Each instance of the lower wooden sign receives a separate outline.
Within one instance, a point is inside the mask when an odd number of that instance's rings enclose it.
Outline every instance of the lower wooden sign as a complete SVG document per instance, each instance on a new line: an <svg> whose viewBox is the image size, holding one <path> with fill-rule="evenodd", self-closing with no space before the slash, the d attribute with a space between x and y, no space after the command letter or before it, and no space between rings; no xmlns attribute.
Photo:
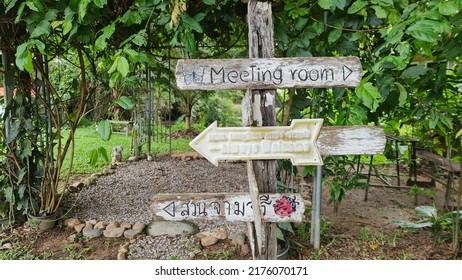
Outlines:
<svg viewBox="0 0 462 280"><path fill-rule="evenodd" d="M153 197L153 203L151 206L156 216L160 217L166 220L171 220L176 221L180 220L203 219L224 219L228 221L243 221L245 222L254 221L254 213L250 195L247 193L191 193L187 194L158 194ZM260 194L259 196L261 219L266 222L301 222L305 211L305 206L300 195L292 193L276 194Z"/></svg>

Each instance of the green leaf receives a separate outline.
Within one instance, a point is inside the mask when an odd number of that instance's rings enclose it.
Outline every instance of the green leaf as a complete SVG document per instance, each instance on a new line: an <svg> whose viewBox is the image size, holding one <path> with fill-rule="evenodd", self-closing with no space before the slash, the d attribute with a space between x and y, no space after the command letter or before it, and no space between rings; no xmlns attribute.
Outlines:
<svg viewBox="0 0 462 280"><path fill-rule="evenodd" d="M30 1L26 1L27 6L33 11L38 12L42 11L43 10L43 6L39 1L35 0L28 0Z"/></svg>
<svg viewBox="0 0 462 280"><path fill-rule="evenodd" d="M455 2L449 1L448 2L440 3L438 6L438 11L443 15L447 16L451 16L455 14L460 10L458 6Z"/></svg>
<svg viewBox="0 0 462 280"><path fill-rule="evenodd" d="M5 196L5 200L10 203L13 204L15 203L15 199L13 187L11 186L9 186L5 188L4 191Z"/></svg>
<svg viewBox="0 0 462 280"><path fill-rule="evenodd" d="M119 80L121 78L121 74L119 72L116 72L112 73L112 74L110 78L109 84L110 88L113 88Z"/></svg>
<svg viewBox="0 0 462 280"><path fill-rule="evenodd" d="M40 37L40 36L49 34L51 30L50 22L45 19L41 21L40 22L31 32L31 37L34 38Z"/></svg>
<svg viewBox="0 0 462 280"><path fill-rule="evenodd" d="M19 23L21 19L21 17L24 11L24 9L26 5L26 3L24 2L22 3L21 4L18 9L17 15L15 19L15 23Z"/></svg>
<svg viewBox="0 0 462 280"><path fill-rule="evenodd" d="M331 31L328 36L328 42L331 44L338 40L341 36L342 34L342 30L338 29L335 29Z"/></svg>
<svg viewBox="0 0 462 280"><path fill-rule="evenodd" d="M393 6L393 0L371 0L371 3L374 4L385 7Z"/></svg>
<svg viewBox="0 0 462 280"><path fill-rule="evenodd" d="M107 4L107 0L93 0L94 3L97 7L102 8Z"/></svg>
<svg viewBox="0 0 462 280"><path fill-rule="evenodd" d="M453 128L453 124L451 119L443 113L439 113L439 118L442 123L448 128L451 129Z"/></svg>
<svg viewBox="0 0 462 280"><path fill-rule="evenodd" d="M407 98L407 92L403 85L402 85L399 83L395 82L395 84L397 87L399 91L399 106L402 107L406 104Z"/></svg>
<svg viewBox="0 0 462 280"><path fill-rule="evenodd" d="M318 5L322 8L326 10L330 10L332 6L333 8L334 6L333 0L319 0L318 3Z"/></svg>
<svg viewBox="0 0 462 280"><path fill-rule="evenodd" d="M392 224L394 224L400 227L407 229L418 229L422 228L429 227L433 226L433 223L429 222L415 223L403 221L392 221Z"/></svg>
<svg viewBox="0 0 462 280"><path fill-rule="evenodd" d="M380 6L375 6L371 7L373 8L376 14L377 18L385 19L388 16L387 11Z"/></svg>
<svg viewBox="0 0 462 280"><path fill-rule="evenodd" d="M183 35L183 42L187 50L191 52L195 52L197 49L196 45L196 41L195 41L194 37L191 32L188 31L190 30L185 30L185 31Z"/></svg>
<svg viewBox="0 0 462 280"><path fill-rule="evenodd" d="M104 161L108 163L110 161L109 158L107 151L104 147L99 147L98 150L98 155L102 157Z"/></svg>
<svg viewBox="0 0 462 280"><path fill-rule="evenodd" d="M182 22L187 29L189 30L193 30L199 33L203 33L203 30L199 22L189 16L188 14L184 13L182 15L181 13Z"/></svg>
<svg viewBox="0 0 462 280"><path fill-rule="evenodd" d="M364 0L358 0L351 5L348 10L347 9L348 14L354 14L360 11L366 7L367 6L367 2Z"/></svg>
<svg viewBox="0 0 462 280"><path fill-rule="evenodd" d="M5 13L9 13L7 12L14 7L18 0L6 0L4 4L6 4L6 8Z"/></svg>
<svg viewBox="0 0 462 280"><path fill-rule="evenodd" d="M332 1L336 7L340 9L341 10L343 10L345 8L346 4L346 0L332 0Z"/></svg>
<svg viewBox="0 0 462 280"><path fill-rule="evenodd" d="M358 105L355 104L349 108L349 112L347 122L348 125L362 125L367 119L367 112L362 106Z"/></svg>
<svg viewBox="0 0 462 280"><path fill-rule="evenodd" d="M22 148L21 157L24 159L31 156L32 154L32 144L30 140L29 139L25 139L22 143Z"/></svg>
<svg viewBox="0 0 462 280"><path fill-rule="evenodd" d="M98 159L98 149L94 148L96 149L91 150L89 154L89 164L91 165L95 165L97 163Z"/></svg>
<svg viewBox="0 0 462 280"><path fill-rule="evenodd" d="M456 139L462 137L462 129L460 130L459 130L455 137Z"/></svg>
<svg viewBox="0 0 462 280"><path fill-rule="evenodd" d="M124 23L128 26L130 26L135 24L139 24L143 21L142 20L140 13L137 11L129 10L121 17L120 21Z"/></svg>
<svg viewBox="0 0 462 280"><path fill-rule="evenodd" d="M128 75L129 69L129 64L126 58L120 55L116 56L112 65L108 72L108 73L112 73L116 71L120 73L123 76L121 77L125 77Z"/></svg>
<svg viewBox="0 0 462 280"><path fill-rule="evenodd" d="M15 53L16 58L15 63L16 61L16 66L22 71L24 70L29 61L28 62L28 58L29 50L28 49L30 45L30 42L25 42L18 46L17 48L16 55ZM29 62L32 63L32 61Z"/></svg>
<svg viewBox="0 0 462 280"><path fill-rule="evenodd" d="M98 124L97 129L97 131L103 141L107 141L110 139L112 131L111 124L109 121L110 120L103 120Z"/></svg>
<svg viewBox="0 0 462 280"><path fill-rule="evenodd" d="M415 38L425 42L436 43L440 38L436 32L435 31L436 25L438 25L438 23L434 21L433 21L424 20L416 22L414 25L410 26L407 30L407 34L408 33Z"/></svg>
<svg viewBox="0 0 462 280"><path fill-rule="evenodd" d="M415 208L416 214L429 217L436 217L437 213L437 211L435 207L431 206L419 206Z"/></svg>
<svg viewBox="0 0 462 280"><path fill-rule="evenodd" d="M126 110L132 110L134 106L134 104L130 98L126 96L122 96L116 100L116 104L117 104L121 107Z"/></svg>
<svg viewBox="0 0 462 280"><path fill-rule="evenodd" d="M214 5L216 2L216 0L202 0L204 4L209 5Z"/></svg>
<svg viewBox="0 0 462 280"><path fill-rule="evenodd" d="M400 77L403 79L416 78L420 76L424 75L430 70L424 66L420 65L416 65L418 66L412 66L403 71L403 72Z"/></svg>
<svg viewBox="0 0 462 280"><path fill-rule="evenodd" d="M115 24L113 23L101 29L101 30L99 31L103 33L96 39L95 43L95 47L97 51L101 51L105 49L107 45L106 41L109 37L113 36L112 35L115 31Z"/></svg>
<svg viewBox="0 0 462 280"><path fill-rule="evenodd" d="M277 224L278 228L282 229L283 230L288 231L292 233L294 233L294 231L291 223L287 222L281 222Z"/></svg>
<svg viewBox="0 0 462 280"><path fill-rule="evenodd" d="M145 46L147 43L147 36L146 29L142 29L136 34L135 35L132 40L133 43L139 46Z"/></svg>
<svg viewBox="0 0 462 280"><path fill-rule="evenodd" d="M382 99L382 97L379 91L372 83L368 82L357 87L355 91L358 97L362 99L364 105L369 108L374 113Z"/></svg>
<svg viewBox="0 0 462 280"><path fill-rule="evenodd" d="M85 17L87 10L87 8L89 4L92 0L82 0L79 2L78 11L78 16L79 22L82 22L84 17Z"/></svg>

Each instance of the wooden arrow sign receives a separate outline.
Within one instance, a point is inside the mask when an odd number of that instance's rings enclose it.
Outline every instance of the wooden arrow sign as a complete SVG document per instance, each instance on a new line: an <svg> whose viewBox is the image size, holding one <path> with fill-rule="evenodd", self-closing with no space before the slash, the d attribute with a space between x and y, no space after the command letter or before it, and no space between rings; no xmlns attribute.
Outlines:
<svg viewBox="0 0 462 280"><path fill-rule="evenodd" d="M298 120L293 120L291 126L287 127L272 126L264 127L217 127L216 121L194 139L190 142L190 146L206 158L216 166L220 160L253 160L276 159L290 159L294 165L318 165L322 164L322 159L315 144L324 120L320 119L300 119Z"/></svg>
<svg viewBox="0 0 462 280"><path fill-rule="evenodd" d="M254 221L255 218L250 195L246 193L192 193L188 194L159 194L154 196L151 208L154 212L156 216L168 220L176 221L181 220L204 219L214 220L219 219L224 219L228 221ZM262 220L269 222L301 222L304 214L305 208L303 200L299 194L290 193L284 194L260 194L259 199L260 211Z"/></svg>
<svg viewBox="0 0 462 280"><path fill-rule="evenodd" d="M362 75L362 67L359 58L355 57L310 57L308 58L276 58L254 59L199 59L179 60L176 67L176 81L179 88L183 90L216 90L239 89L266 89L289 88L318 88L341 87L355 87L359 85Z"/></svg>

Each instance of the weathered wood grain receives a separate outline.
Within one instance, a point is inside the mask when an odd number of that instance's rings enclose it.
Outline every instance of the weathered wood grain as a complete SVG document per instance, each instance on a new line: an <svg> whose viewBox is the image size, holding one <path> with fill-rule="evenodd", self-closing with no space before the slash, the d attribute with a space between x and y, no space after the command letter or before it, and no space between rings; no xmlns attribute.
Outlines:
<svg viewBox="0 0 462 280"><path fill-rule="evenodd" d="M151 208L157 216L163 219L172 221L201 219L212 220L222 219L229 221L242 221L247 222L251 221L268 222L301 222L305 211L303 200L299 194L290 193L284 194L258 194L255 202L252 201L251 194L247 193L190 193L188 194L158 194L153 196L153 201ZM253 206L255 204L261 206L255 209Z"/></svg>
<svg viewBox="0 0 462 280"><path fill-rule="evenodd" d="M386 142L386 137L383 128L372 126L324 126L321 130L317 143L320 154L324 156L329 155L366 155L383 154Z"/></svg>
<svg viewBox="0 0 462 280"><path fill-rule="evenodd" d="M178 88L186 90L217 90L240 89L267 89L290 88L317 88L340 87L356 87L360 82L362 75L362 67L359 58L355 57L308 57L306 58L263 58L241 59L199 59L179 60L176 67L176 80Z"/></svg>

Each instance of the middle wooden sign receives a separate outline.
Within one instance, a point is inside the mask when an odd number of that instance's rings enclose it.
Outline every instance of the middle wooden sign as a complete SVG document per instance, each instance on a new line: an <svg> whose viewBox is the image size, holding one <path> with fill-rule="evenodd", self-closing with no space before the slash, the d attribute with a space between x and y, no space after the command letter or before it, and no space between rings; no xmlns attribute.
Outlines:
<svg viewBox="0 0 462 280"><path fill-rule="evenodd" d="M176 78L177 86L183 90L216 90L239 89L266 89L289 88L318 88L341 87L355 87L359 85L362 75L362 67L359 58L355 57L308 57L306 58L276 58L254 59L197 59L179 60L176 67Z"/></svg>
<svg viewBox="0 0 462 280"><path fill-rule="evenodd" d="M323 119L297 119L292 121L290 126L245 127L217 127L216 121L194 139L190 142L190 146L216 166L219 160L254 160L277 159L290 159L294 165L322 165L322 158L317 147L316 142L323 123Z"/></svg>

